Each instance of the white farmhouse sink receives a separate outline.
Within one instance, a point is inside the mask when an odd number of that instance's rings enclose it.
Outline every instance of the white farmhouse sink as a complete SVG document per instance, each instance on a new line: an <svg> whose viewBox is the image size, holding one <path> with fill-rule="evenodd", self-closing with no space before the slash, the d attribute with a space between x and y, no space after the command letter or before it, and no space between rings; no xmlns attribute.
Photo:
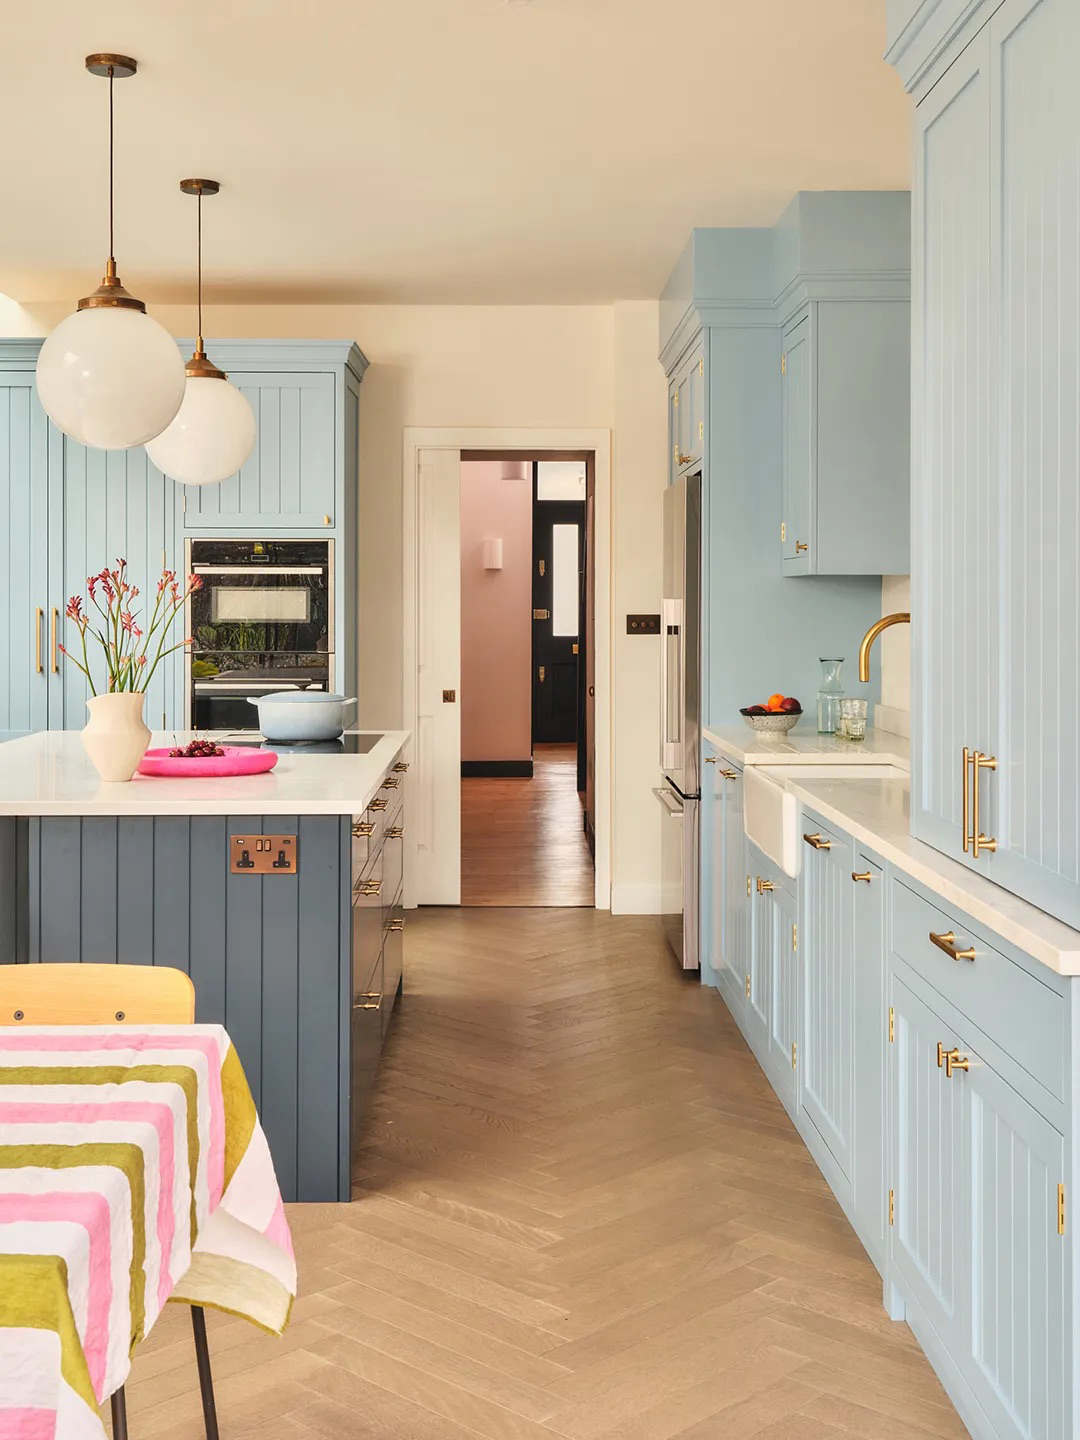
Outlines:
<svg viewBox="0 0 1080 1440"><path fill-rule="evenodd" d="M828 780L885 779L907 778L907 771L887 764L847 764L811 764L784 766L747 766L744 771L744 827L747 837L791 878L798 877L802 852L800 829L800 802L787 786L786 782L799 779Z"/></svg>

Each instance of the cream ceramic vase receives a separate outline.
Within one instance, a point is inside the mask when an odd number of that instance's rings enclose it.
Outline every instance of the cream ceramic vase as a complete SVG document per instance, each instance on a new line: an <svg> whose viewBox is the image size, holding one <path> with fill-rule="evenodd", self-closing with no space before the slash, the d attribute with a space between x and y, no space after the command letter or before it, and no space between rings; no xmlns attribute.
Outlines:
<svg viewBox="0 0 1080 1440"><path fill-rule="evenodd" d="M131 780L150 742L151 733L143 721L144 694L140 692L117 692L90 697L86 702L90 718L82 733L83 747L104 782L127 782Z"/></svg>

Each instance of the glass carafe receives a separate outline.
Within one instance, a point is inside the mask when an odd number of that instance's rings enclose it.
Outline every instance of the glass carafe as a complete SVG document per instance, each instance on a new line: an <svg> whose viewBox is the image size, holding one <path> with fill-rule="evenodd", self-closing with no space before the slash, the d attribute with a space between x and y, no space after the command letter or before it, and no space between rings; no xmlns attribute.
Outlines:
<svg viewBox="0 0 1080 1440"><path fill-rule="evenodd" d="M841 669L844 662L844 657L835 658L819 657L822 668L822 676L817 698L817 728L819 734L834 734L840 729L840 701L844 694L841 678Z"/></svg>

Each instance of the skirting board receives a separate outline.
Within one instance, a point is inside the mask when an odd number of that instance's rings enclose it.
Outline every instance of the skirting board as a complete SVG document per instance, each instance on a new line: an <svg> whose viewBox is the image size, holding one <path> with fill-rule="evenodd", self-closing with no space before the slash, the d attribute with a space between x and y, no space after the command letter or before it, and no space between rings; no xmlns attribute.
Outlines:
<svg viewBox="0 0 1080 1440"><path fill-rule="evenodd" d="M660 884L625 884L614 882L611 889L611 913L616 914L635 914L658 915L662 913L661 907L662 891Z"/></svg>
<svg viewBox="0 0 1080 1440"><path fill-rule="evenodd" d="M463 778L521 778L532 779L534 773L533 760L461 761L461 774Z"/></svg>

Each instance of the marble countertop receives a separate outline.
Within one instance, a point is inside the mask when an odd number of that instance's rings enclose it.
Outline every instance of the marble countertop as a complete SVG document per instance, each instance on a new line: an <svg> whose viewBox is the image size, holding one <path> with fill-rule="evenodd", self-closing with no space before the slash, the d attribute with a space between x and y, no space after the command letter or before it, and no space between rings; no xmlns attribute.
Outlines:
<svg viewBox="0 0 1080 1440"><path fill-rule="evenodd" d="M854 743L826 735L819 735L805 715L787 736L772 738L758 734L745 724L715 728L703 728L703 737L736 763L756 765L813 764L890 764L910 772L911 741L906 737L879 729L868 728L865 741Z"/></svg>
<svg viewBox="0 0 1080 1440"><path fill-rule="evenodd" d="M786 788L821 817L841 829L948 902L964 910L973 919L1060 975L1080 975L1080 933L1034 906L952 860L910 834L910 782L906 779L814 779L803 777L787 781Z"/></svg>
<svg viewBox="0 0 1080 1440"><path fill-rule="evenodd" d="M368 754L299 754L282 747L276 769L263 775L199 779L162 779L136 775L130 783L103 784L86 756L78 731L52 731L36 733L0 744L0 816L297 815L354 815L364 811L408 740L408 731L378 732L383 736ZM153 735L150 747L169 746L193 738L189 731Z"/></svg>

